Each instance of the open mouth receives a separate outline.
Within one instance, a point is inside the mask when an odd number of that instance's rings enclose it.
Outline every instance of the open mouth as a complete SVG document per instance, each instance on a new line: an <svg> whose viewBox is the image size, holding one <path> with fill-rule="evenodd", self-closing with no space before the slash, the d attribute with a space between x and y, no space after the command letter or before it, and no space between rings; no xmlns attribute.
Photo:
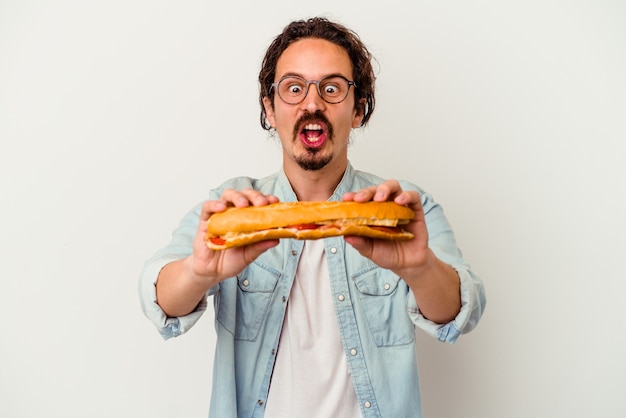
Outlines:
<svg viewBox="0 0 626 418"><path fill-rule="evenodd" d="M319 123L306 123L300 131L299 137L304 144L309 147L318 147L322 145L325 141L327 136L325 126Z"/></svg>

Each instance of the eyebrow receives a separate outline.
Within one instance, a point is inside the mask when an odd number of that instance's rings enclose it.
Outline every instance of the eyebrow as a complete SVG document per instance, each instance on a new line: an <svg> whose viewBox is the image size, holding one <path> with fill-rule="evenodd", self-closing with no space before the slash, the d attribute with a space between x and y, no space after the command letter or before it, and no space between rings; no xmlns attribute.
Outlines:
<svg viewBox="0 0 626 418"><path fill-rule="evenodd" d="M307 80L301 73L291 72L287 72L280 77L279 80L286 77L293 77L293 76L301 78L308 81L312 81L311 80ZM338 73L330 73L319 78L319 80L329 77L341 77L349 80L351 79L342 74Z"/></svg>

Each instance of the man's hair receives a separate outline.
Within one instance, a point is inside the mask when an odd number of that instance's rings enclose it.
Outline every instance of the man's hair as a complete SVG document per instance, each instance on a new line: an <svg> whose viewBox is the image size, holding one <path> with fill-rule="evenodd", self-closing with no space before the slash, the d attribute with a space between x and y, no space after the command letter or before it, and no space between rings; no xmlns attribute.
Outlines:
<svg viewBox="0 0 626 418"><path fill-rule="evenodd" d="M332 22L325 18L317 17L306 20L294 21L284 28L281 34L276 37L269 47L264 57L259 75L260 91L259 99L261 107L260 123L264 130L271 130L263 103L264 97L268 96L274 107L274 95L269 95L276 73L276 69L278 60L287 47L296 41L307 38L317 38L329 41L345 49L351 61L353 69L353 80L356 84L355 93L355 108L364 115L360 126L365 126L374 110L375 103L374 90L375 77L371 61L372 56L355 32L340 24ZM361 99L365 99L364 104Z"/></svg>

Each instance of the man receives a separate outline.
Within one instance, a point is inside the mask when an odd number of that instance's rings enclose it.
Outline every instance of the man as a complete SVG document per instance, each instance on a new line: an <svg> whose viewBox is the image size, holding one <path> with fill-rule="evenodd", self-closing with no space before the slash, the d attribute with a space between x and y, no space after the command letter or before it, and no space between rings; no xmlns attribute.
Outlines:
<svg viewBox="0 0 626 418"><path fill-rule="evenodd" d="M275 130L282 144L283 160L281 171L263 179L234 178L211 192L208 201L191 211L181 222L170 243L146 263L140 283L143 309L166 339L187 332L207 307L207 296L213 296L217 337L210 417L421 417L421 405L415 354L415 325L442 341L454 342L461 333L475 328L485 306L485 293L481 282L464 261L440 206L427 194L408 182L386 180L354 169L349 163L347 150L351 130L366 124L374 108L374 77L369 53L356 34L340 25L321 18L291 22L269 47L259 75L262 127ZM401 242L368 239L359 237L331 238L316 241L272 240L222 251L209 251L203 239L208 218L230 206L241 207L297 200L392 201L413 208L417 218L406 228L416 236L412 240Z"/></svg>

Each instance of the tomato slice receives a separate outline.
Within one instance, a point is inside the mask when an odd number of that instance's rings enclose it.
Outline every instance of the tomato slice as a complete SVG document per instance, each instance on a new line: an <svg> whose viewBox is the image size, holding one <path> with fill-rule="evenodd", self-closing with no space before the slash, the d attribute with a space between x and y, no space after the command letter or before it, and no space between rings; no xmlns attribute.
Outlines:
<svg viewBox="0 0 626 418"><path fill-rule="evenodd" d="M211 237L210 240L214 245L223 245L227 242L225 240L219 237Z"/></svg>
<svg viewBox="0 0 626 418"><path fill-rule="evenodd" d="M290 226L287 228L290 228L300 230L310 230L317 229L321 226L313 223L309 223L307 224L302 224Z"/></svg>

